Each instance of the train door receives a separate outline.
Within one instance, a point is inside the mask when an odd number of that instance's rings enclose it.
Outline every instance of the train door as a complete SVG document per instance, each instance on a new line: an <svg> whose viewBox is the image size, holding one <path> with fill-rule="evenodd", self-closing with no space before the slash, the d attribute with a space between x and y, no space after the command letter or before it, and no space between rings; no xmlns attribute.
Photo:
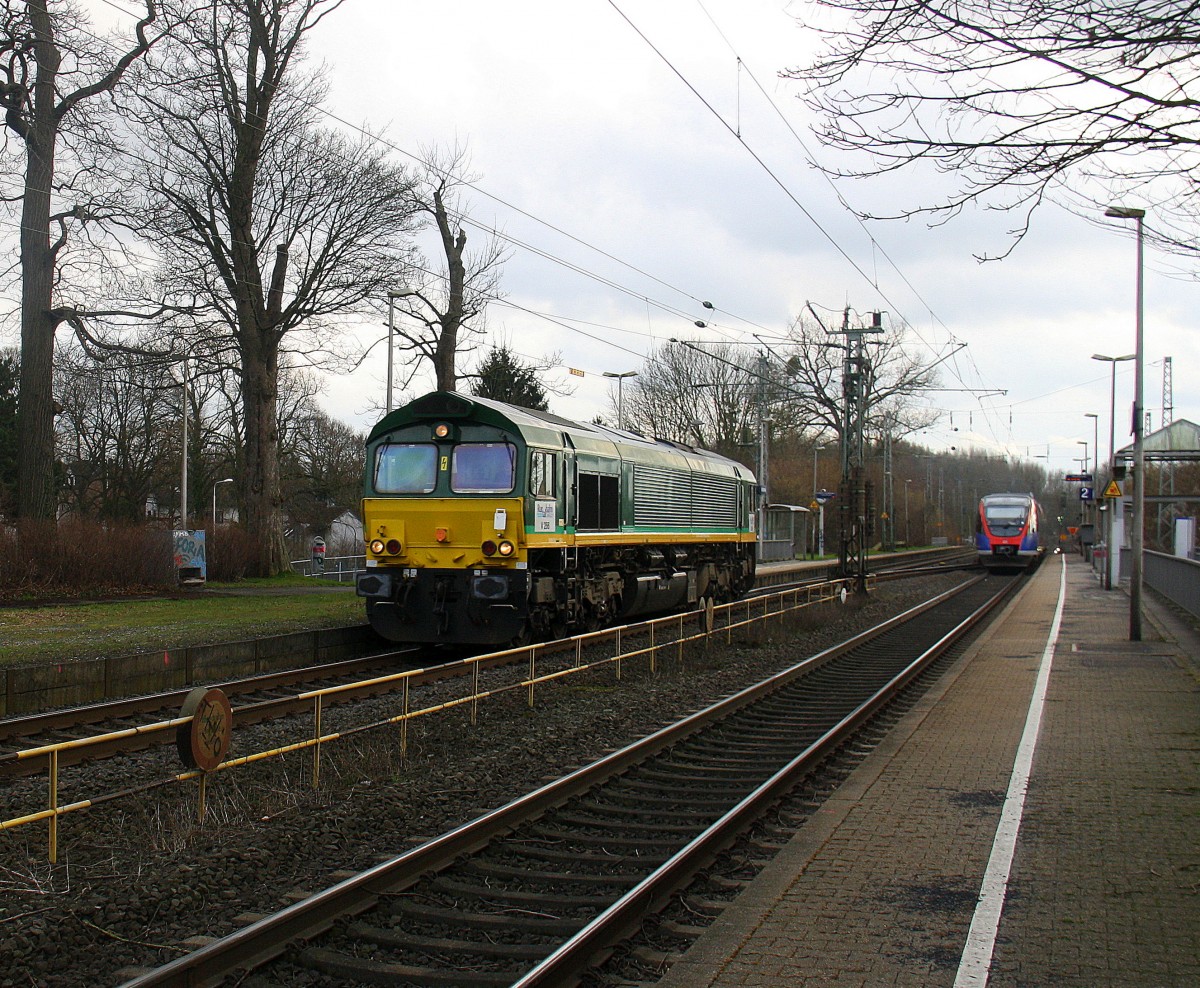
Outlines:
<svg viewBox="0 0 1200 988"><path fill-rule="evenodd" d="M568 532L574 534L577 518L577 491L576 458L575 449L569 435L563 432L563 448L561 486L564 524Z"/></svg>

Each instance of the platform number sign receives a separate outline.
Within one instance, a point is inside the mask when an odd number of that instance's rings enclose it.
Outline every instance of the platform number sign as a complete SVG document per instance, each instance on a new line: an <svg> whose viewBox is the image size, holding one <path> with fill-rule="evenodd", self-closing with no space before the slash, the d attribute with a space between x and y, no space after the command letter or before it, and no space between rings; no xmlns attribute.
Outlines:
<svg viewBox="0 0 1200 988"><path fill-rule="evenodd" d="M1094 500L1094 489L1090 486L1081 486L1079 493L1079 497L1080 501L1089 502Z"/></svg>

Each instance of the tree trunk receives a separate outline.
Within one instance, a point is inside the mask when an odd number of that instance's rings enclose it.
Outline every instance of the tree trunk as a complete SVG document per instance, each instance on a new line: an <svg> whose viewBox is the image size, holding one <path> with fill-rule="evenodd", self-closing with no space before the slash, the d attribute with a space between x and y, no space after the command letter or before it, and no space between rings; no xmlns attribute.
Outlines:
<svg viewBox="0 0 1200 988"><path fill-rule="evenodd" d="M18 478L17 513L21 518L55 519L57 506L54 481L53 360L55 323L52 311L55 248L48 242L57 122L54 105L55 82L61 58L52 41L49 18L44 9L31 4L31 18L39 39L36 49L38 72L33 91L33 113L26 139L26 173L20 234L22 315L20 389L18 409Z"/></svg>
<svg viewBox="0 0 1200 988"><path fill-rule="evenodd" d="M446 311L440 321L441 329L436 346L434 361L437 391L455 391L457 385L456 360L459 333L463 319L464 305L465 266L463 260L466 238L465 232L460 228L456 236L451 226L440 190L434 190L434 215L442 241L447 262L448 294Z"/></svg>
<svg viewBox="0 0 1200 988"><path fill-rule="evenodd" d="M246 509L245 526L257 539L257 576L275 575L288 571L288 562L283 534L284 523L279 480L278 437L278 348L264 340L271 333L259 332L254 345L243 347L242 400L245 419L245 474L241 479L243 502Z"/></svg>

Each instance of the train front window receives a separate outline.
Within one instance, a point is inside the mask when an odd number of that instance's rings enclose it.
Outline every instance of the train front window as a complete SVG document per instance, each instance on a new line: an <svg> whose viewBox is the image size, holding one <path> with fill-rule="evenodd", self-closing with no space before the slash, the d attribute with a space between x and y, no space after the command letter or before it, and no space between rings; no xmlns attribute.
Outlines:
<svg viewBox="0 0 1200 988"><path fill-rule="evenodd" d="M377 492L387 494L412 494L432 492L436 486L437 468L437 447L431 444L405 444L387 443L377 449L374 476L374 487Z"/></svg>
<svg viewBox="0 0 1200 988"><path fill-rule="evenodd" d="M509 443L464 443L455 447L452 457L451 474L451 489L457 493L508 493L513 489L515 482L516 448Z"/></svg>
<svg viewBox="0 0 1200 988"><path fill-rule="evenodd" d="M985 515L988 526L993 535L1000 537L1015 536L1019 534L1024 526L1027 516L1027 507L1022 504L992 504L985 507Z"/></svg>

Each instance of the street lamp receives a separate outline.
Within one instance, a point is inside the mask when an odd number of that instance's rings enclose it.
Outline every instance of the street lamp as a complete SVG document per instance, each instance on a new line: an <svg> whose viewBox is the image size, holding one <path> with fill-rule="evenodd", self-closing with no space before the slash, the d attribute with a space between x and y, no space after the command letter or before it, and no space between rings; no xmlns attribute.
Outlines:
<svg viewBox="0 0 1200 988"><path fill-rule="evenodd" d="M215 482L213 486L212 515L214 533L217 525L217 489L221 484L232 483L235 478L224 478Z"/></svg>
<svg viewBox="0 0 1200 988"><path fill-rule="evenodd" d="M1115 472L1114 456L1115 450L1115 383L1116 363L1134 360L1136 355L1132 354L1117 356L1111 356L1100 354L1093 354L1091 359L1110 363L1111 368L1110 383L1110 438L1108 464L1109 478L1113 479ZM1107 555L1105 567L1105 590L1111 590L1114 546L1114 509L1108 512L1106 537Z"/></svg>
<svg viewBox="0 0 1200 988"><path fill-rule="evenodd" d="M623 391L622 387L624 379L637 376L638 372L634 371L630 371L618 373L605 371L602 375L607 378L617 379L618 385L618 429L623 429Z"/></svg>
<svg viewBox="0 0 1200 988"><path fill-rule="evenodd" d="M392 412L393 386L394 316L394 299L416 295L417 292L409 290L387 291L388 307L388 332L387 355L386 390L385 413Z"/></svg>
<svg viewBox="0 0 1200 988"><path fill-rule="evenodd" d="M1142 614L1144 518L1143 378L1144 296L1143 280L1144 262L1144 208L1112 206L1105 211L1107 217L1136 220L1136 279L1135 302L1136 309L1135 328L1135 392L1133 414L1133 530L1131 534L1130 641L1142 641Z"/></svg>

